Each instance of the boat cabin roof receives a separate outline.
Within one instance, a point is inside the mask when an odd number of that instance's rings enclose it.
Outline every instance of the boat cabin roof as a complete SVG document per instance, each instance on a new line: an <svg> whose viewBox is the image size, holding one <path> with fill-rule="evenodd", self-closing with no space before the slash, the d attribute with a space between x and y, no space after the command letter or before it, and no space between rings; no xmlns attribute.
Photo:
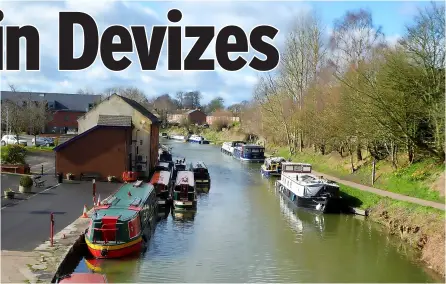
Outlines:
<svg viewBox="0 0 446 284"><path fill-rule="evenodd" d="M199 161L195 162L192 162L190 165L192 170L193 169L198 169L200 168L207 169L206 165L203 163L205 162Z"/></svg>
<svg viewBox="0 0 446 284"><path fill-rule="evenodd" d="M144 202L149 196L155 187L149 183L145 183L141 181L136 181L138 182L124 184L119 190L112 195L106 199L102 201L100 206L96 207L95 214L92 215L92 219L96 221L103 218L105 216L111 217L115 217L121 220L126 220L136 215L138 211L142 208ZM138 187L137 185L140 183Z"/></svg>
<svg viewBox="0 0 446 284"><path fill-rule="evenodd" d="M178 172L175 185L177 186L178 185L188 184L189 186L194 187L194 176L193 172L189 171L181 171L179 172Z"/></svg>
<svg viewBox="0 0 446 284"><path fill-rule="evenodd" d="M155 166L159 167L163 167L168 168L170 167L170 164L167 162L157 162L159 163Z"/></svg>
<svg viewBox="0 0 446 284"><path fill-rule="evenodd" d="M265 162L273 163L277 163L282 162L282 163L286 161L286 159L282 157L270 157L266 159L265 158Z"/></svg>
<svg viewBox="0 0 446 284"><path fill-rule="evenodd" d="M167 171L158 171L156 172L155 172L151 179L150 183L153 185L158 184L168 185L171 173Z"/></svg>
<svg viewBox="0 0 446 284"><path fill-rule="evenodd" d="M264 149L264 147L259 145L251 144L247 144L239 146L245 149Z"/></svg>

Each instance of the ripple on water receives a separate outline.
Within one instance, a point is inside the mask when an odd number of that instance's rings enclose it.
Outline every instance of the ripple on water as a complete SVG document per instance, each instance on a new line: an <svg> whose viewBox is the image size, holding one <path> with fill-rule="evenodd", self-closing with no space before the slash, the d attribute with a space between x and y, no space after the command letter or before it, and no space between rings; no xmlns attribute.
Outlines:
<svg viewBox="0 0 446 284"><path fill-rule="evenodd" d="M319 215L303 210L292 209L274 189L273 181L262 179L259 172L260 165L243 164L232 158L220 153L218 147L193 145L168 141L174 147L173 151L184 155L189 163L193 160L201 160L205 162L211 174L212 186L208 195L200 195L196 214L190 216L168 217L159 222L146 252L138 260L128 261L118 261L116 265L103 265L110 282L248 282L427 282L434 281L421 268L402 252L398 252L398 247L392 238L382 234L367 223L349 216L327 215Z"/></svg>

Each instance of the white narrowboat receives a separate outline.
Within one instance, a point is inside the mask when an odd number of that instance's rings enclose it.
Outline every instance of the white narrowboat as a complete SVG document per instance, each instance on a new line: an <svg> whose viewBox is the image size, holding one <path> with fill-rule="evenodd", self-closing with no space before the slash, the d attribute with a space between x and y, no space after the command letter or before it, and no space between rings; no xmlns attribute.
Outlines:
<svg viewBox="0 0 446 284"><path fill-rule="evenodd" d="M197 195L194 178L194 173L190 171L179 171L177 174L175 185L173 189L173 208L176 210L183 210L192 209L192 210L196 209L197 203Z"/></svg>
<svg viewBox="0 0 446 284"><path fill-rule="evenodd" d="M246 143L247 142L239 141L233 141L229 142L225 142L222 144L221 151L222 152L224 153L232 156L234 153L234 148L238 146L245 145Z"/></svg>
<svg viewBox="0 0 446 284"><path fill-rule="evenodd" d="M276 181L276 189L289 201L296 206L299 207L310 209L325 213L330 212L340 212L340 189L337 184L322 177L317 177L311 173L312 171L312 164L288 162L284 162L282 165L281 179Z"/></svg>
<svg viewBox="0 0 446 284"><path fill-rule="evenodd" d="M192 143L205 144L209 144L209 141L205 140L205 138L199 135L195 135L195 134L189 137L188 141Z"/></svg>

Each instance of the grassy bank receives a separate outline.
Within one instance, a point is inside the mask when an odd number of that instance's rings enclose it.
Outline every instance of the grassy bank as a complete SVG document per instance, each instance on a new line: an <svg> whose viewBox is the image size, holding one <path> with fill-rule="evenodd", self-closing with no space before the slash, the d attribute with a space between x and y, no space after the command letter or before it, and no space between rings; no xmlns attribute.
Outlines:
<svg viewBox="0 0 446 284"><path fill-rule="evenodd" d="M192 126L190 130L195 134L201 135L207 140L208 140L213 144L217 144L217 145L221 144L226 141L239 140L245 140L246 136L240 129L239 127L233 127L230 129L222 131L217 131L211 128L206 128L196 127ZM161 129L160 133L161 132L165 132L169 134L169 135L173 134L186 135L188 134L188 130L184 127L173 126L165 129Z"/></svg>
<svg viewBox="0 0 446 284"><path fill-rule="evenodd" d="M54 147L50 147L42 146L38 147L34 146L29 146L25 147L27 151L32 152L52 152ZM7 146L1 146L0 151L4 151L5 150Z"/></svg>
<svg viewBox="0 0 446 284"><path fill-rule="evenodd" d="M389 161L380 161L376 163L376 178L374 187L393 192L413 197L444 203L444 176L445 166L432 160L426 160L407 166L402 166L398 170L394 170ZM371 181L372 165L370 157L365 156L363 161L356 163L357 170L352 174L350 171L350 161L349 157L342 157L337 153L333 153L325 155L316 154L311 151L305 151L292 157L293 161L307 162L313 165L314 170L335 176L342 179L366 185L371 186ZM288 157L288 151L284 148L278 148L274 150L276 155Z"/></svg>
<svg viewBox="0 0 446 284"><path fill-rule="evenodd" d="M445 276L445 211L440 210L411 203L392 199L340 184L342 195L351 206L370 210L369 219L383 225L382 229L393 235L396 235L419 251L419 258L430 268L441 275ZM432 201L445 202L438 189L439 180L444 179L444 165L435 163L431 160L425 160L394 171L389 163L385 161L378 162L376 167L378 179L374 186L381 189ZM350 163L349 158L343 158L336 154L331 154L322 156L309 152L304 152L293 156L291 160L311 163L315 170L355 182L371 186L371 163L366 159L353 175L349 171ZM273 154L288 157L287 149L279 148Z"/></svg>

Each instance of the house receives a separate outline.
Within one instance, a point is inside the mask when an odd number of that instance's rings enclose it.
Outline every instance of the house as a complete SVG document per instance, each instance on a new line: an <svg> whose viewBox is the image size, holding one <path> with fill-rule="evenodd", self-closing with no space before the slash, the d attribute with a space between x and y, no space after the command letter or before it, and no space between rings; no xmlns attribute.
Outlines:
<svg viewBox="0 0 446 284"><path fill-rule="evenodd" d="M22 102L22 105L26 105L27 101L41 102L45 102L49 110L52 114L51 119L43 131L47 133L58 133L77 132L78 125L77 123L77 119L91 109L95 104L100 102L102 96L96 95L70 94L56 93L24 92L1 91L1 98L2 102L9 100L18 103Z"/></svg>
<svg viewBox="0 0 446 284"><path fill-rule="evenodd" d="M206 123L210 125L211 125L216 121L218 120L223 121L228 123L239 122L240 120L240 118L232 115L234 114L230 113L232 112L219 110L206 117Z"/></svg>
<svg viewBox="0 0 446 284"><path fill-rule="evenodd" d="M192 110L180 110L175 112L168 115L167 119L169 123L180 123L187 119L189 123L201 125L205 124L207 115L202 111L199 109L196 109Z"/></svg>
<svg viewBox="0 0 446 284"><path fill-rule="evenodd" d="M97 105L88 112L78 119L79 129L78 135L54 148L56 155L56 171L64 174L71 173L78 177L82 174L98 174L102 180L111 175L121 179L123 171L136 171L142 176L148 177L158 160L159 130L159 120L150 112L138 103L133 100L114 94Z"/></svg>

